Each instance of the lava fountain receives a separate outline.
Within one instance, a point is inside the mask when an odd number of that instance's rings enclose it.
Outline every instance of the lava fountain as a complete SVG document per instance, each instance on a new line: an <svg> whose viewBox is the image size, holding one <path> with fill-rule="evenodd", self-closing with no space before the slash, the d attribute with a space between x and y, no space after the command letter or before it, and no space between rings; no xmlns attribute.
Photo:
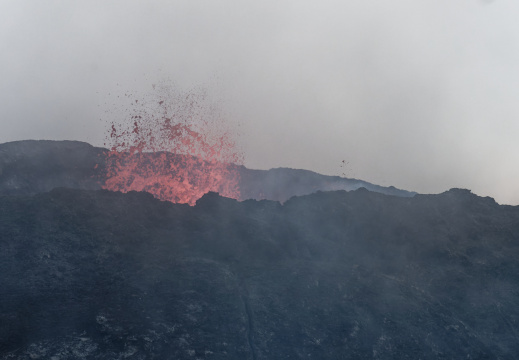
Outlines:
<svg viewBox="0 0 519 360"><path fill-rule="evenodd" d="M132 100L129 115L124 121L111 123L109 135L107 139L111 146L106 156L106 179L102 188L114 191L147 191L159 199L177 203L187 203L193 206L197 200L209 191L219 192L222 196L240 199L238 165L243 162L242 153L238 150L231 131L227 126L216 103L211 102L206 91L202 89L195 89L187 93L178 92L172 87L163 84L154 88L153 96L143 100Z"/></svg>

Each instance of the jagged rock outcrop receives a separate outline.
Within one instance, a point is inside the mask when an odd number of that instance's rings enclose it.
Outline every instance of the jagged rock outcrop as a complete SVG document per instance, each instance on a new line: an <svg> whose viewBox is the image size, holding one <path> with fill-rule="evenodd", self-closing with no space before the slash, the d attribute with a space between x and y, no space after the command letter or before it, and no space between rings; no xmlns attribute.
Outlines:
<svg viewBox="0 0 519 360"><path fill-rule="evenodd" d="M518 324L519 311L519 207L500 206L490 198L482 198L458 188L439 195L417 195L411 198L389 196L360 189L356 191L321 192L291 199L284 203L252 200L240 202L209 193L193 207L162 202L145 193L119 193L61 188L32 196L2 196L0 200L0 359L257 359L491 359L513 359L519 352Z"/></svg>

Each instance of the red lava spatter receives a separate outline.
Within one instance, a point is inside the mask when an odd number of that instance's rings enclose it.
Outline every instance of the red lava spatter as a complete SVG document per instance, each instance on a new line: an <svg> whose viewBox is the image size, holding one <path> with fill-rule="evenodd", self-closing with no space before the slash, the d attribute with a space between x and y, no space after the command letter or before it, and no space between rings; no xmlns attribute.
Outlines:
<svg viewBox="0 0 519 360"><path fill-rule="evenodd" d="M208 102L206 94L200 90L185 94L174 93L164 86L158 96L153 96L151 101L140 101L135 100L129 122L112 123L108 139L112 145L106 159L106 178L103 188L114 191L145 191L153 194L156 198L176 203L187 203L192 205L207 192L215 191L223 196L240 199L239 176L236 165L242 163L243 159L242 153L238 150L231 134L225 127L225 121L215 114L216 109Z"/></svg>

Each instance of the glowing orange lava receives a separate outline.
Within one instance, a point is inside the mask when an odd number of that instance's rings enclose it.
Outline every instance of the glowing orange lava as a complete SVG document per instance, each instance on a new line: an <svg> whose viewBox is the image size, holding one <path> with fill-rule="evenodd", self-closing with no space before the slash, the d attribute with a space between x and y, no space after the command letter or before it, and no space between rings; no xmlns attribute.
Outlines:
<svg viewBox="0 0 519 360"><path fill-rule="evenodd" d="M145 191L153 194L156 198L177 203L187 203L192 205L207 192L214 191L224 196L239 199L239 176L235 164L240 164L243 159L222 119L214 114L216 110L207 100L206 94L200 91L187 94L172 93L170 88L162 87L159 98L153 96L153 101L132 102L134 108L131 113L130 122L112 123L109 138L112 146L106 158L106 178L103 188L114 191Z"/></svg>

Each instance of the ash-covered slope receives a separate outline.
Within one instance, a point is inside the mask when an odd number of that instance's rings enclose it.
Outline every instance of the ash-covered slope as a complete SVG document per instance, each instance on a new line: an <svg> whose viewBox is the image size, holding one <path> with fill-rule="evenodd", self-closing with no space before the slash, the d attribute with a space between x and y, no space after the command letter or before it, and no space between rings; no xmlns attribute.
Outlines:
<svg viewBox="0 0 519 360"><path fill-rule="evenodd" d="M356 191L322 192L290 199L283 205L270 201L234 201L209 192L193 207L160 202L148 194L61 189L33 196L0 196L0 358L9 359L324 359L511 359L519 355L519 207L501 206L489 198L478 197L465 190L454 190L438 195L420 195L410 198L388 196L360 189Z"/></svg>
<svg viewBox="0 0 519 360"><path fill-rule="evenodd" d="M47 192L57 187L65 187L83 189L101 189L100 182L103 172L102 167L95 166L103 161L103 154L106 150L101 148L97 148L83 142L73 141L66 141L26 140L0 144L0 195L15 195L34 194L42 192Z"/></svg>
<svg viewBox="0 0 519 360"><path fill-rule="evenodd" d="M95 147L83 142L73 141L41 141L27 140L0 144L0 195L14 195L33 194L49 191L57 187L66 187L80 189L100 189L105 180L105 156L107 149ZM413 196L415 193L397 189L393 187L382 187L359 180L343 178L336 176L327 176L304 170L287 169L253 170L239 166L241 199L264 199L280 201L285 201L293 196L310 194L317 191L346 190L354 190L360 187L364 187L372 191L399 196Z"/></svg>
<svg viewBox="0 0 519 360"><path fill-rule="evenodd" d="M254 170L240 167L240 183L241 199L272 200L283 202L294 196L298 196L307 195L319 191L330 191L343 190L347 191L356 190L362 187L370 191L390 195L405 197L413 197L416 193L398 189L392 186L386 187L372 184L361 180L344 178L337 176L328 176L316 173L308 170L284 168L278 168L267 170Z"/></svg>

